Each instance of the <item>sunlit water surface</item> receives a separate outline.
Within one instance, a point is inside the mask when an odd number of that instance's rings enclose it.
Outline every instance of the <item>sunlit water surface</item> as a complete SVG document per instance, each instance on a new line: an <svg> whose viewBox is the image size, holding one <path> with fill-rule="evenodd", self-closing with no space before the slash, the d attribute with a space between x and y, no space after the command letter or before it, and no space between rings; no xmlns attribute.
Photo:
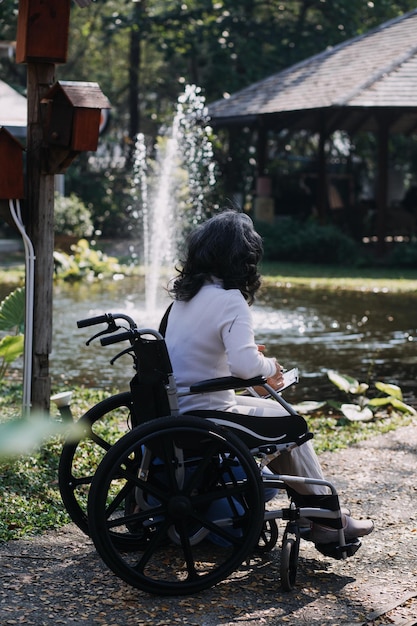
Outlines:
<svg viewBox="0 0 417 626"><path fill-rule="evenodd" d="M407 395L415 396L417 368L417 295L361 292L331 293L327 291L293 288L272 288L263 291L253 311L257 342L267 345L267 355L275 356L287 368L297 366L300 371L300 384L287 393L290 400L319 399L329 396L334 388L328 381L326 370L334 369L362 380L382 380L400 385ZM156 328L170 299L161 285L159 304L153 313L147 313L141 279L125 279L88 285L63 285L55 288L53 346L50 364L54 387L68 387L81 383L88 386L126 389L133 372L131 357L123 356L112 366L109 360L124 348L123 344L102 347L97 340L87 347L86 340L103 327L98 326L87 329L77 329L76 320L108 312L119 312L131 315L139 326Z"/></svg>

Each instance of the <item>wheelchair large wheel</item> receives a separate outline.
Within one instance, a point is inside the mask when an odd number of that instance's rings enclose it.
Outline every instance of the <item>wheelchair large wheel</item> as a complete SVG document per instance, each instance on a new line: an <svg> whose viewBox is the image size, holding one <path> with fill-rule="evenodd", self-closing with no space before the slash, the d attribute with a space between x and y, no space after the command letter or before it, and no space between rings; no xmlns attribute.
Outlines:
<svg viewBox="0 0 417 626"><path fill-rule="evenodd" d="M105 399L94 406L83 415L78 422L83 433L81 437L75 439L72 437L64 444L60 459L58 472L60 493L65 507L71 519L85 534L89 534L87 514L88 495L93 475L102 459L113 444L131 429L131 416L130 409L132 397L130 392L124 392Z"/></svg>
<svg viewBox="0 0 417 626"><path fill-rule="evenodd" d="M90 534L101 557L113 572L129 584L146 592L163 595L178 595L194 593L215 585L235 571L253 550L262 530L264 513L263 488L260 472L248 450L236 436L204 419L190 416L160 418L136 428L117 442L106 455L96 472L91 485L88 508ZM134 511L126 512L126 502L133 498L137 505ZM123 536L129 548L123 550ZM136 548L132 550L132 540L136 540Z"/></svg>

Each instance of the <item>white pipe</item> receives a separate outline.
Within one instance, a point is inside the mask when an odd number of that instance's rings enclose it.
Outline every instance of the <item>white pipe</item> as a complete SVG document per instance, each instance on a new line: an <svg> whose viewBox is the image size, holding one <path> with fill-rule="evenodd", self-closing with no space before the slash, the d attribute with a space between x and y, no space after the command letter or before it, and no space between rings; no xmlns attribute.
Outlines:
<svg viewBox="0 0 417 626"><path fill-rule="evenodd" d="M10 212L23 240L25 251L25 269L26 273L25 288L25 321L24 356L23 381L23 414L29 414L31 405L31 389L32 367L33 335L33 319L34 297L34 275L35 257L33 245L29 237L26 232L22 219L19 199L16 200L16 209L11 198L9 204Z"/></svg>

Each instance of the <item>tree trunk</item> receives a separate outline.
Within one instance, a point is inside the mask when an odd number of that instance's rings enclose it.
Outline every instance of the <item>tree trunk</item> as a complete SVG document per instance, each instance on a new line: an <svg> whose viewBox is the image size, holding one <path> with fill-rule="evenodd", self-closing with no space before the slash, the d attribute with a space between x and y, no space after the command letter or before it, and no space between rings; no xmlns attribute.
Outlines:
<svg viewBox="0 0 417 626"><path fill-rule="evenodd" d="M130 34L129 63L129 138L131 141L128 156L128 166L132 164L135 145L135 140L140 128L140 113L139 100L140 96L139 92L140 78L141 42L141 21L143 8L141 3L136 3L133 10L132 23Z"/></svg>

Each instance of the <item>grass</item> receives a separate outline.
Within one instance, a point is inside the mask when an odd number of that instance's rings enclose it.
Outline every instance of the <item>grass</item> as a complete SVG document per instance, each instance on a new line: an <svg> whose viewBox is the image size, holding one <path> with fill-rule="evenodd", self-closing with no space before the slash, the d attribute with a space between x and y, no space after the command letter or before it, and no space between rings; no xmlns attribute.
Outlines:
<svg viewBox="0 0 417 626"><path fill-rule="evenodd" d="M33 536L46 530L59 527L70 521L61 501L58 485L57 472L62 441L58 436L48 440L36 453L0 461L0 542ZM361 269L293 264L263 263L264 284L268 286L288 286L334 290L344 289L348 290L402 292L417 292L417 271L380 268ZM349 446L359 441L380 433L388 432L411 422L413 418L399 413L391 412L369 422L351 422L334 414L315 414L307 419L311 431L315 433L315 446L318 453L328 450L332 451ZM16 418L20 412L21 394L21 385L11 383L3 386L0 396L0 422ZM79 388L74 391L74 404L77 417L111 392ZM0 285L14 286L24 283L24 266L14 266L9 268L0 269Z"/></svg>
<svg viewBox="0 0 417 626"><path fill-rule="evenodd" d="M61 438L56 436L47 440L36 452L14 458L0 460L0 542L31 537L50 529L55 529L71 521L61 501L58 483L58 464L63 442ZM350 446L354 443L380 433L388 432L412 422L412 417L392 412L369 422L351 422L336 415L317 413L307 419L311 431L315 433L315 447L318 453L329 450L333 451ZM1 421L16 418L21 392L19 384L4 386L0 400L0 409ZM91 406L110 394L102 390L77 388L74 393L75 418L77 418Z"/></svg>
<svg viewBox="0 0 417 626"><path fill-rule="evenodd" d="M58 484L58 465L63 441L59 436L49 438L35 453L0 460L0 542L37 535L49 529L60 527L70 521L61 500ZM16 384L2 385L0 400L0 422L16 419L20 414L21 386ZM76 418L108 394L104 391L78 388L76 394Z"/></svg>
<svg viewBox="0 0 417 626"><path fill-rule="evenodd" d="M314 288L368 291L409 292L417 292L417 269L404 269L381 267L362 268L307 264L263 262L261 268L264 284L268 286L292 285L308 288ZM9 285L13 286L23 284L24 280L24 265L0 268L0 285ZM137 268L137 272L142 272L141 268Z"/></svg>
<svg viewBox="0 0 417 626"><path fill-rule="evenodd" d="M335 266L272 263L264 262L261 268L263 275L263 281L266 286L296 286L313 289L318 288L333 290L377 291L386 292L417 292L417 270L375 267L367 268L355 268Z"/></svg>

